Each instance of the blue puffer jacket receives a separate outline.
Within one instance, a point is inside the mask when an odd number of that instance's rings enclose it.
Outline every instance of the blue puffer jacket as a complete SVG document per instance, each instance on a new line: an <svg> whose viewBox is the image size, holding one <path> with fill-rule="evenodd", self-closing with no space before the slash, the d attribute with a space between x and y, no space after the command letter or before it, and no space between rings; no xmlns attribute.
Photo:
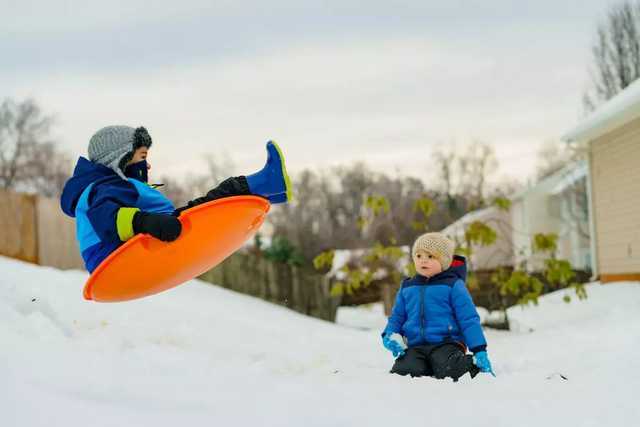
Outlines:
<svg viewBox="0 0 640 427"><path fill-rule="evenodd" d="M162 194L145 183L132 178L125 180L109 168L80 157L74 170L74 175L66 182L61 198L61 208L68 215L76 218L76 230L82 256L88 271L92 272L103 260L123 243L118 230L117 217L120 208L137 208L146 212L172 214L175 208L172 203Z"/></svg>
<svg viewBox="0 0 640 427"><path fill-rule="evenodd" d="M465 285L466 275L466 261L464 257L454 255L454 260L450 268L430 278L419 275L404 280L397 294L395 303L387 325L383 333L399 333L407 338L409 347L425 344L436 344L448 341L457 341L463 343L474 353L486 349L486 342L475 306Z"/></svg>

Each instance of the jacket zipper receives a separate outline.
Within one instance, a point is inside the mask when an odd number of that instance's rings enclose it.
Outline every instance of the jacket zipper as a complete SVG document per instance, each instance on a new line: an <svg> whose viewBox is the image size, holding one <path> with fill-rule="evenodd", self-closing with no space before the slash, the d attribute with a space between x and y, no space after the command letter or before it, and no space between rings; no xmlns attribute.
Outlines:
<svg viewBox="0 0 640 427"><path fill-rule="evenodd" d="M421 286L421 315L420 326L422 339L426 341L426 338L424 334L425 324L424 326L425 320L425 315L424 310L425 306L424 299L425 285Z"/></svg>

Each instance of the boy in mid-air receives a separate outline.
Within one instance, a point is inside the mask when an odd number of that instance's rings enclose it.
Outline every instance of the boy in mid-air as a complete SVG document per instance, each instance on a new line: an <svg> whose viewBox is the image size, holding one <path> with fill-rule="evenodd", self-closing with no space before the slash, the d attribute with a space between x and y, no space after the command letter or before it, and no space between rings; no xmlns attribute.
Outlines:
<svg viewBox="0 0 640 427"><path fill-rule="evenodd" d="M95 133L89 141L88 158L80 157L74 170L73 176L66 182L61 198L61 207L66 214L76 219L77 238L86 267L90 273L110 254L127 240L139 233L147 233L158 239L169 242L178 238L181 232L181 224L177 217L185 209L220 198L238 195L256 195L266 198L272 203L285 203L291 199L291 189L282 154L278 146L272 142L267 143L268 160L265 167L255 174L228 178L204 196L191 201L186 206L176 209L165 196L147 183L150 166L147 159L152 142L150 135L144 127L108 126Z"/></svg>

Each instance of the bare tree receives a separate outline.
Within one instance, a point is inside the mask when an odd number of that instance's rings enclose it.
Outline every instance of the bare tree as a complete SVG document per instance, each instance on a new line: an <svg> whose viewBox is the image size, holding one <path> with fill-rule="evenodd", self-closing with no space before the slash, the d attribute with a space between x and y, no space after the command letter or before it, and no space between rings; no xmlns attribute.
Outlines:
<svg viewBox="0 0 640 427"><path fill-rule="evenodd" d="M383 240L390 235L398 236L400 245L408 243L415 237L416 231L411 228L414 212L414 201L425 193L425 189L421 181L414 178L392 178L380 173L374 173L363 163L357 163L349 166L342 166L319 172L304 171L293 179L295 197L293 203L275 207L268 219L274 228L274 235L280 235L285 237L298 247L308 261L328 248L352 249L372 246L378 240ZM365 230L358 227L358 222L364 213L366 197L372 195L385 196L394 207L394 216L379 218Z"/></svg>
<svg viewBox="0 0 640 427"><path fill-rule="evenodd" d="M59 195L70 172L70 160L67 155L58 151L56 144L50 137L50 131L53 121L52 117L45 115L35 101L30 99L21 102L17 102L9 98L4 100L0 107L0 187L3 188L37 192L47 196L55 196Z"/></svg>
<svg viewBox="0 0 640 427"><path fill-rule="evenodd" d="M26 179L28 167L39 143L48 136L51 121L50 117L44 117L33 100L28 100L21 103L17 103L10 99L6 99L0 107L0 185L4 188L14 188L17 184Z"/></svg>
<svg viewBox="0 0 640 427"><path fill-rule="evenodd" d="M319 253L329 247L329 243L335 235L330 217L337 215L336 211L328 214L326 200L319 191L319 176L310 170L305 170L294 179L294 201L289 204L275 206L268 219L273 228L273 235L284 237L300 250L308 262Z"/></svg>
<svg viewBox="0 0 640 427"><path fill-rule="evenodd" d="M208 181L205 183L206 189L201 190L206 192L227 178L235 174L236 170L236 164L227 152L224 152L216 156L209 154L205 156L205 159L207 167L207 176Z"/></svg>
<svg viewBox="0 0 640 427"><path fill-rule="evenodd" d="M160 179L160 183L163 185L160 189L168 199L170 199L176 207L186 205L187 202L193 198L190 190L188 190L186 186L177 179L170 177L164 174Z"/></svg>
<svg viewBox="0 0 640 427"><path fill-rule="evenodd" d="M453 169L455 164L456 157L456 153L453 149L447 152L441 149L434 151L433 155L437 168L437 174L438 180L442 186L442 192L447 195L452 195L454 192L453 174L454 175Z"/></svg>
<svg viewBox="0 0 640 427"><path fill-rule="evenodd" d="M539 181L551 175L560 170L574 160L575 160L577 153L573 151L569 145L556 141L550 140L541 145L536 154L536 179Z"/></svg>
<svg viewBox="0 0 640 427"><path fill-rule="evenodd" d="M404 245L411 244L418 233L424 232L424 228L416 229L416 222L424 219L416 206L416 201L429 196L423 182L416 178L408 177L380 175L370 189L371 195L384 197L390 204L390 215L377 215L369 227L370 234L365 236L369 244L379 242L388 245L392 244L390 237L396 239L395 244Z"/></svg>
<svg viewBox="0 0 640 427"><path fill-rule="evenodd" d="M162 190L169 199L177 206L185 205L188 201L204 195L213 188L225 179L233 175L235 170L235 165L232 159L226 152L218 156L207 154L204 159L207 167L203 168L203 173L189 174L181 179L177 179L165 175L161 176L160 182L163 184Z"/></svg>
<svg viewBox="0 0 640 427"><path fill-rule="evenodd" d="M448 214L448 223L453 222L463 214L469 211L486 205L486 197L490 190L488 180L495 171L498 165L493 147L486 143L476 141L456 149L444 150L440 149L435 151L433 155L438 180L444 196Z"/></svg>
<svg viewBox="0 0 640 427"><path fill-rule="evenodd" d="M493 147L486 143L476 141L466 146L464 151L458 158L458 166L460 177L460 187L461 193L469 198L474 207L483 207L485 204L485 197L488 185L487 180L495 171L498 165Z"/></svg>
<svg viewBox="0 0 640 427"><path fill-rule="evenodd" d="M61 194L65 184L69 177L72 169L72 162L70 157L65 153L59 151L54 143L50 142L45 142L38 145L26 167L27 169L27 177L25 181L25 188L30 189L46 197L57 197Z"/></svg>
<svg viewBox="0 0 640 427"><path fill-rule="evenodd" d="M592 55L593 63L590 70L592 88L583 95L583 105L586 112L593 111L596 107L614 96L628 86L640 76L640 4L626 1L610 7L605 20L598 27L596 40L592 48Z"/></svg>

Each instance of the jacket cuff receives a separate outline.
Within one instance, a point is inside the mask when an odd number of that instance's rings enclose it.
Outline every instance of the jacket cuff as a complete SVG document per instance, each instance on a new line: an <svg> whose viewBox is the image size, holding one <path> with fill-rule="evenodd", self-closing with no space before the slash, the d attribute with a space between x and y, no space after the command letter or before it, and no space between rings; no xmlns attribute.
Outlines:
<svg viewBox="0 0 640 427"><path fill-rule="evenodd" d="M477 354L477 353L482 351L486 351L486 345L482 345L471 348L470 350L472 353Z"/></svg>
<svg viewBox="0 0 640 427"><path fill-rule="evenodd" d="M386 328L382 331L381 336L390 335L394 333L401 333L392 330L388 328Z"/></svg>
<svg viewBox="0 0 640 427"><path fill-rule="evenodd" d="M139 210L138 208L125 207L119 209L117 213L116 222L116 226L119 238L123 242L128 240L134 236L133 219L135 215Z"/></svg>

